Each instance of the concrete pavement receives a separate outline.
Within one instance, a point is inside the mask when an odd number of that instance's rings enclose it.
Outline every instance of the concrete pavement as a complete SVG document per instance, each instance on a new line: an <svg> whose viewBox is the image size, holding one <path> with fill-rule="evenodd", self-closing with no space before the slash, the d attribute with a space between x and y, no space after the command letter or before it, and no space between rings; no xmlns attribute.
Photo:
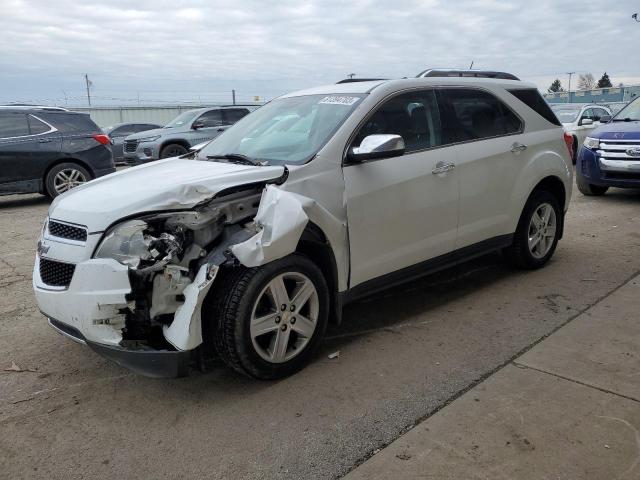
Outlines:
<svg viewBox="0 0 640 480"><path fill-rule="evenodd" d="M640 477L640 276L630 281L524 354L389 445L346 476L347 480L370 479L581 479L609 479L632 480Z"/></svg>

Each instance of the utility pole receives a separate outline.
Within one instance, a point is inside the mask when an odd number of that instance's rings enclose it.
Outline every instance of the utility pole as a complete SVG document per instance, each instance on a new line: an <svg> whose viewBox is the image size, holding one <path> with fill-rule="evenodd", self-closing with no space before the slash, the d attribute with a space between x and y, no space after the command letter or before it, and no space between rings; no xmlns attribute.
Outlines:
<svg viewBox="0 0 640 480"><path fill-rule="evenodd" d="M88 73L83 76L85 77L86 91L87 95L88 105L91 106L91 101L90 90L91 82L88 77Z"/></svg>
<svg viewBox="0 0 640 480"><path fill-rule="evenodd" d="M236 93L234 88L232 91L232 101L233 105L236 105Z"/></svg>
<svg viewBox="0 0 640 480"><path fill-rule="evenodd" d="M469 70L472 70L474 63L474 61L472 61L470 65Z"/></svg>
<svg viewBox="0 0 640 480"><path fill-rule="evenodd" d="M346 76L350 79L353 79L354 78L356 74L355 73L351 73Z"/></svg>
<svg viewBox="0 0 640 480"><path fill-rule="evenodd" d="M572 75L576 73L577 72L568 72L569 77L568 88L568 98L567 103L570 103L571 99L571 81Z"/></svg>

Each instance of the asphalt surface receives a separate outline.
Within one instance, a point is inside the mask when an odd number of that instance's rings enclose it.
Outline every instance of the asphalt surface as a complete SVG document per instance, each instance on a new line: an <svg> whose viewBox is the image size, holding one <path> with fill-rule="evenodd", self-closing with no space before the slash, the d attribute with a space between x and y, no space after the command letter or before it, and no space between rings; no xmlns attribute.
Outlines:
<svg viewBox="0 0 640 480"><path fill-rule="evenodd" d="M342 326L331 328L322 350L313 363L296 376L277 382L250 381L220 366L207 374L195 373L186 379L152 380L127 372L52 331L36 308L31 288L31 271L35 245L48 204L44 197L0 197L0 478L269 478L339 478L418 422L433 413L640 272L640 192L615 190L600 198L587 198L576 192L566 220L565 236L549 266L533 273L512 270L496 255L399 287L347 307ZM340 356L329 360L328 354L339 351Z"/></svg>

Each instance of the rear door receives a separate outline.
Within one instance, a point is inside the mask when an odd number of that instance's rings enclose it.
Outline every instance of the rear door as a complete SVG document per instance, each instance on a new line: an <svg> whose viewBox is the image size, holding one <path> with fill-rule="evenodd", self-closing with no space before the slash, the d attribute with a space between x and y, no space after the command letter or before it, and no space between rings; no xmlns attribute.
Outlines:
<svg viewBox="0 0 640 480"><path fill-rule="evenodd" d="M43 116L34 113L28 115L29 128L34 147L32 152L31 171L35 178L43 179L45 171L52 162L60 159L61 154L62 138L61 134L55 126L45 120Z"/></svg>
<svg viewBox="0 0 640 480"><path fill-rule="evenodd" d="M458 207L458 175L454 148L449 146L441 127L440 115L434 91L430 89L403 93L385 101L365 122L349 147L357 147L366 136L374 134L396 134L402 136L406 145L405 154L401 156L345 165L343 170L345 181L351 262L350 287L445 254L453 250L456 238Z"/></svg>
<svg viewBox="0 0 640 480"><path fill-rule="evenodd" d="M35 145L33 137L31 137L26 113L4 112L0 111L0 192L5 193L18 192L28 190L28 183L36 178L33 169L33 156Z"/></svg>
<svg viewBox="0 0 640 480"><path fill-rule="evenodd" d="M482 246L487 247L504 240L501 236L508 233L510 221L510 202L515 181L531 154L527 150L527 139L524 133L524 122L504 103L488 91L469 88L443 88L440 92L446 114L443 122L456 138L457 169L460 186L460 203L457 249L485 242Z"/></svg>

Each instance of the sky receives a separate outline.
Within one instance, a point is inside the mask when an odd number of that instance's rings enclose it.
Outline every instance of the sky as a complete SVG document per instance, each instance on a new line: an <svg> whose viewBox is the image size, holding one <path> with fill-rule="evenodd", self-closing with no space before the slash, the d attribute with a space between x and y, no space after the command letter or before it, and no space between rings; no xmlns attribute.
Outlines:
<svg viewBox="0 0 640 480"><path fill-rule="evenodd" d="M335 82L354 72L357 77L394 78L412 76L429 67L473 68L509 71L545 90L555 78L560 78L566 90L569 71L580 73L592 72L597 80L606 70L614 85L640 83L640 63L637 58L640 41L640 24L630 17L640 10L640 0L598 1L536 0L530 1L464 0L326 0L322 1L256 0L0 0L0 103L23 102L77 106L87 104L84 74L90 76L93 104L112 105L231 101L231 90L235 88L238 101L268 100L289 91Z"/></svg>

